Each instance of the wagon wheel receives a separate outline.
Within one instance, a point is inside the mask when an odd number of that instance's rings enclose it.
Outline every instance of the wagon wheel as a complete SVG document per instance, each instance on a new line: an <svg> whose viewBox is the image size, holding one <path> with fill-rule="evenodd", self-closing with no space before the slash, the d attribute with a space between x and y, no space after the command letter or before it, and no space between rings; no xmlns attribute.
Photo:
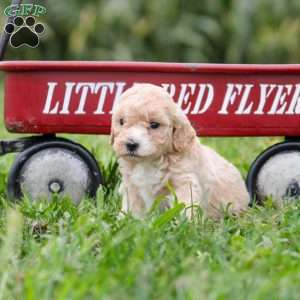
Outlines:
<svg viewBox="0 0 300 300"><path fill-rule="evenodd" d="M60 197L66 196L71 198L76 205L86 196L95 197L98 186L101 184L101 175L97 164L94 158L86 149L79 145L71 142L59 141L50 141L37 144L26 149L18 155L11 169L8 179L8 195L10 199L15 200L20 199L25 193L30 199L35 200L45 198L50 200L55 193Z"/></svg>
<svg viewBox="0 0 300 300"><path fill-rule="evenodd" d="M300 196L300 142L282 142L274 145L266 150L260 155L256 159L250 168L247 178L247 187L251 197L251 205L255 202L262 204L267 197L272 197L273 201L279 205L286 201L290 201L297 200Z"/></svg>

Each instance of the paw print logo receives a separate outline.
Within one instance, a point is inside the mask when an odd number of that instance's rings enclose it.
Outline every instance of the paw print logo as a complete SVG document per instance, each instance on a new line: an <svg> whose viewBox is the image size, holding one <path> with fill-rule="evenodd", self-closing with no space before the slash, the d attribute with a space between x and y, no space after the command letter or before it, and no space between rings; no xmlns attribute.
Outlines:
<svg viewBox="0 0 300 300"><path fill-rule="evenodd" d="M27 46L35 48L39 45L39 36L44 32L45 28L42 23L36 23L34 17L28 16L24 21L24 18L19 16L14 18L13 23L8 23L4 29L6 33L10 35L10 43L12 47L17 48L23 46Z"/></svg>

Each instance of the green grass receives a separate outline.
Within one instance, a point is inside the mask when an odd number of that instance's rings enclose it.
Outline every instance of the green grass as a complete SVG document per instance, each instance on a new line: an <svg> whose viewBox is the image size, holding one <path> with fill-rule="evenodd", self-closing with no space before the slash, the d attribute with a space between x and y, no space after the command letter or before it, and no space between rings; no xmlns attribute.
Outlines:
<svg viewBox="0 0 300 300"><path fill-rule="evenodd" d="M172 209L162 214L154 210L143 220L136 220L129 216L118 218L119 198L116 192L116 186L112 184L106 189L100 189L95 203L87 198L76 208L69 200L33 203L26 199L18 204L9 203L6 198L6 177L15 155L0 157L0 299L181 299L298 299L300 291L300 203L291 204L280 210L273 207L271 201L263 208L259 207L251 208L243 217L237 218L226 216L219 222L214 222L205 218L199 210L192 222L187 221L179 204L175 204ZM211 146L235 164L245 176L251 162L264 148L280 140L276 138L206 138L201 141ZM85 145L94 153L101 165L106 181L116 182L116 172L112 170L111 160L113 156L106 137L73 135L68 137ZM1 134L3 138L13 137L4 131L2 124Z"/></svg>

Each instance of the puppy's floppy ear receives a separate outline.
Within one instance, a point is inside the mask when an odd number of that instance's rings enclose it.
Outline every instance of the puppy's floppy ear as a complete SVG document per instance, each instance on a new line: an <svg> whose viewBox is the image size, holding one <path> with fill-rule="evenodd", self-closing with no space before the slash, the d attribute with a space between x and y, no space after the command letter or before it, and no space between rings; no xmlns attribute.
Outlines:
<svg viewBox="0 0 300 300"><path fill-rule="evenodd" d="M190 123L188 119L178 106L177 108L174 116L173 125L173 147L176 152L181 152L185 151L196 136L196 133L194 129Z"/></svg>

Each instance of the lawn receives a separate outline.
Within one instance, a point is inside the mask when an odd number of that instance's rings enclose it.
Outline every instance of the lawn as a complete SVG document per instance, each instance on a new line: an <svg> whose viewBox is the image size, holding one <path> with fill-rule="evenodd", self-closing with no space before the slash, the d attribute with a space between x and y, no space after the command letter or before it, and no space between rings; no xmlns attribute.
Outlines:
<svg viewBox="0 0 300 300"><path fill-rule="evenodd" d="M266 207L252 207L241 219L225 216L219 223L209 220L198 210L192 223L186 219L178 203L170 210L160 215L154 208L145 220L136 220L129 216L118 218L119 200L115 185L111 184L99 190L96 202L86 198L78 207L73 206L69 200L33 203L26 199L18 204L9 203L6 197L6 180L14 155L8 155L0 158L0 203L1 207L0 218L0 299L175 299L298 299L300 292L300 204L292 204L280 210L273 207L271 202L266 203ZM268 146L277 142L279 138L206 138L201 141L211 146L235 164L245 177L250 164L257 155ZM68 137L85 145L94 153L102 168L106 181L114 182L118 173L111 171L113 156L106 137L73 135ZM1 123L1 138L11 138L4 128Z"/></svg>

